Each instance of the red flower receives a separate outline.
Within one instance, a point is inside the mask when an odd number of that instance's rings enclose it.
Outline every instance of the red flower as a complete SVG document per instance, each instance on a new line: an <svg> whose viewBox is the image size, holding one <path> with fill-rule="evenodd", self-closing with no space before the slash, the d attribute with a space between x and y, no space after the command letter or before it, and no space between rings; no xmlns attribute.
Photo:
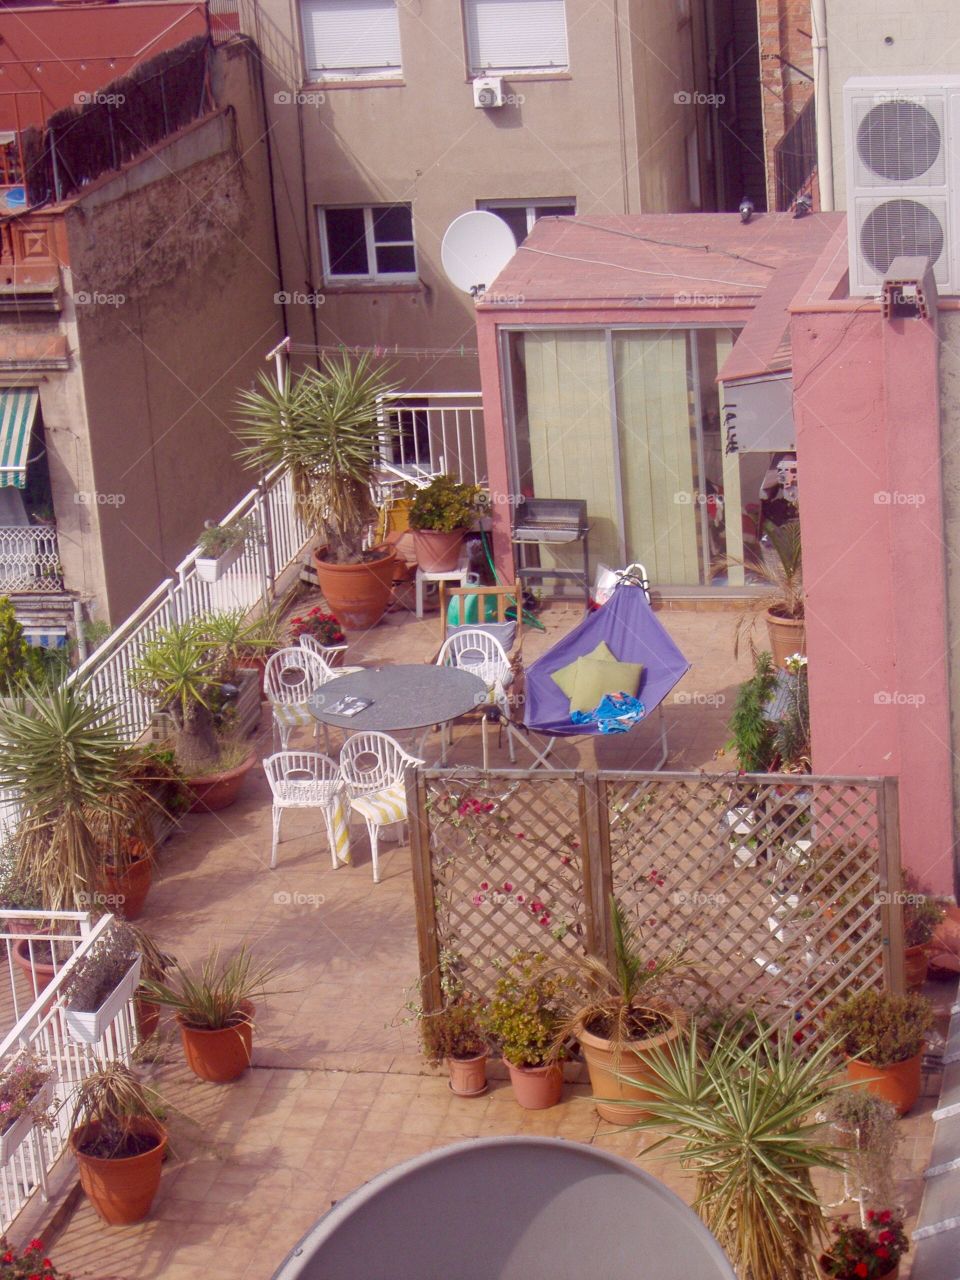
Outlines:
<svg viewBox="0 0 960 1280"><path fill-rule="evenodd" d="M571 865L571 858L567 855L561 855L561 861L562 865Z"/></svg>
<svg viewBox="0 0 960 1280"><path fill-rule="evenodd" d="M12 1262L14 1259L14 1254L9 1251L3 1255L1 1260L4 1262Z"/></svg>
<svg viewBox="0 0 960 1280"><path fill-rule="evenodd" d="M543 926L549 925L551 921L551 917L549 913L545 911L539 916L538 923Z"/></svg>
<svg viewBox="0 0 960 1280"><path fill-rule="evenodd" d="M879 1220L881 1223L886 1224L890 1222L892 1218L892 1211L888 1209L883 1211L879 1216Z"/></svg>
<svg viewBox="0 0 960 1280"><path fill-rule="evenodd" d="M538 899L531 899L529 906L530 911L534 914L538 914L544 910L544 904Z"/></svg>
<svg viewBox="0 0 960 1280"><path fill-rule="evenodd" d="M515 900L520 904L523 904L525 901L525 895L521 892L516 894Z"/></svg>
<svg viewBox="0 0 960 1280"><path fill-rule="evenodd" d="M42 1240L36 1238L30 1241L28 1248L30 1250L42 1252L43 1248Z"/></svg>
<svg viewBox="0 0 960 1280"><path fill-rule="evenodd" d="M878 1241L884 1245L891 1243L894 1237L892 1232L888 1230L882 1230L878 1236Z"/></svg>
<svg viewBox="0 0 960 1280"><path fill-rule="evenodd" d="M488 881L484 880L479 885L480 890L485 892L489 890L490 886Z"/></svg>
<svg viewBox="0 0 960 1280"><path fill-rule="evenodd" d="M514 887L512 882L508 881L503 881L502 891L505 893L511 893Z"/></svg>
<svg viewBox="0 0 960 1280"><path fill-rule="evenodd" d="M871 1209L867 1213L867 1218L869 1222L874 1221L877 1215L875 1211Z"/></svg>
<svg viewBox="0 0 960 1280"><path fill-rule="evenodd" d="M515 834L516 838L521 840L525 838L525 834L522 832L516 832Z"/></svg>
<svg viewBox="0 0 960 1280"><path fill-rule="evenodd" d="M869 1274L868 1265L862 1261L857 1263L854 1269L854 1275L858 1277L867 1277Z"/></svg>
<svg viewBox="0 0 960 1280"><path fill-rule="evenodd" d="M886 1259L890 1257L889 1250L883 1245L879 1245L876 1251L875 1256L880 1259Z"/></svg>

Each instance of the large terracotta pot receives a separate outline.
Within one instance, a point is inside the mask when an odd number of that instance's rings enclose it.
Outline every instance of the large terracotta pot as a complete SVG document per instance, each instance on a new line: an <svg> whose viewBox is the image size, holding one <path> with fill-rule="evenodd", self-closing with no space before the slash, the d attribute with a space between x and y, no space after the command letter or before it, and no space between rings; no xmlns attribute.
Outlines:
<svg viewBox="0 0 960 1280"><path fill-rule="evenodd" d="M821 1255L817 1263L817 1273L821 1280L835 1280L832 1274L826 1267L826 1261L827 1255ZM899 1260L892 1268L882 1274L877 1280L898 1280L900 1272L900 1265Z"/></svg>
<svg viewBox="0 0 960 1280"><path fill-rule="evenodd" d="M254 1005L244 1001L242 1016L234 1026L213 1030L194 1027L187 1024L180 1013L176 1015L187 1063L199 1078L216 1083L225 1083L238 1078L250 1065L252 1054L252 1040Z"/></svg>
<svg viewBox="0 0 960 1280"><path fill-rule="evenodd" d="M916 991L921 989L927 977L929 958L929 947L926 943L905 948L904 957L905 983L908 991Z"/></svg>
<svg viewBox="0 0 960 1280"><path fill-rule="evenodd" d="M773 662L776 667L785 668L786 659L796 653L805 654L805 621L780 617L768 610L765 614L771 647Z"/></svg>
<svg viewBox="0 0 960 1280"><path fill-rule="evenodd" d="M413 534L414 549L418 565L425 573L451 571L458 567L467 529L459 529L448 532L429 530L416 530Z"/></svg>
<svg viewBox="0 0 960 1280"><path fill-rule="evenodd" d="M322 558L322 548L313 554L321 591L331 609L345 629L365 629L377 624L385 611L392 593L395 553L392 547L380 546L370 553L373 558L357 564L336 564Z"/></svg>
<svg viewBox="0 0 960 1280"><path fill-rule="evenodd" d="M921 1087L921 1068L923 1055L922 1051L913 1057L888 1066L875 1066L860 1059L846 1059L847 1079L866 1088L868 1092L892 1104L902 1116L910 1111L919 1098Z"/></svg>
<svg viewBox="0 0 960 1280"><path fill-rule="evenodd" d="M144 854L125 865L123 869L104 868L103 877L104 893L112 900L109 904L111 909L118 915L128 920L138 919L142 913L146 897L152 881L152 860L149 855Z"/></svg>
<svg viewBox="0 0 960 1280"><path fill-rule="evenodd" d="M40 960L34 955L31 963L30 938L23 938L14 945L13 957L16 964L26 976L31 1004L52 981L56 974L64 965L74 949L71 944L60 944L56 953L58 960L58 967ZM53 1002L52 998L44 1007L44 1013L50 1008ZM41 943L34 938L33 942L34 952Z"/></svg>
<svg viewBox="0 0 960 1280"><path fill-rule="evenodd" d="M679 1037L686 1020L682 1013L670 1013L674 1023L666 1032L623 1046L617 1058L612 1041L583 1030L578 1037L588 1068L594 1104L600 1117L613 1124L628 1125L643 1119L648 1113L636 1105L619 1105L614 1101L598 1101L604 1099L643 1101L654 1097L649 1090L618 1078L624 1075L636 1080L653 1082L656 1078L646 1061L646 1055L653 1050L667 1046Z"/></svg>
<svg viewBox="0 0 960 1280"><path fill-rule="evenodd" d="M154 1034L158 1028L160 1020L160 1006L141 995L137 994L134 1000L135 1015L140 1039L145 1040Z"/></svg>
<svg viewBox="0 0 960 1280"><path fill-rule="evenodd" d="M507 1060L508 1069L515 1099L520 1106L526 1109L545 1109L557 1104L561 1098L563 1082L562 1070L558 1063L532 1067L517 1066Z"/></svg>
<svg viewBox="0 0 960 1280"><path fill-rule="evenodd" d="M163 1162L167 1145L167 1136L162 1127L147 1118L130 1121L130 1129L139 1135L156 1138L156 1144L152 1148L138 1155L109 1159L86 1155L78 1148L83 1142L95 1136L100 1126L95 1122L71 1133L70 1142L79 1166L81 1185L99 1216L110 1225L125 1225L140 1221L148 1214L159 1186Z"/></svg>
<svg viewBox="0 0 960 1280"><path fill-rule="evenodd" d="M252 753L245 761L231 770L215 774L203 775L187 778L185 784L193 799L187 813L217 811L227 808L236 801L245 776L253 767L257 759Z"/></svg>
<svg viewBox="0 0 960 1280"><path fill-rule="evenodd" d="M487 1091L486 1066L488 1054L484 1052L478 1056L467 1058L450 1057L445 1060L450 1075L450 1089L456 1096L465 1097L479 1096Z"/></svg>

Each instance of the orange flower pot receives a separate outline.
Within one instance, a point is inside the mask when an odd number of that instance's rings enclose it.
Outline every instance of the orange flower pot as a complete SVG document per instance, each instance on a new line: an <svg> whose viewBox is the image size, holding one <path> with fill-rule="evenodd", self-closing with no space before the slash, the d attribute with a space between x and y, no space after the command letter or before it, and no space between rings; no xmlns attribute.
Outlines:
<svg viewBox="0 0 960 1280"><path fill-rule="evenodd" d="M922 1050L913 1057L887 1066L875 1066L861 1059L846 1059L847 1079L866 1089L870 1093L892 1104L901 1116L910 1111L919 1098L921 1085Z"/></svg>
<svg viewBox="0 0 960 1280"><path fill-rule="evenodd" d="M448 1057L446 1063L450 1078L450 1089L457 1097L474 1097L485 1093L487 1089L486 1068L488 1054L485 1052L479 1055L468 1058Z"/></svg>
<svg viewBox="0 0 960 1280"><path fill-rule="evenodd" d="M152 859L145 854L129 862L122 870L104 869L103 876L104 893L112 899L111 908L116 914L128 920L134 920L141 916L147 895L152 882Z"/></svg>
<svg viewBox="0 0 960 1280"><path fill-rule="evenodd" d="M242 1015L235 1025L215 1030L190 1026L180 1013L176 1015L187 1063L199 1078L213 1083L226 1083L238 1078L249 1066L251 1061L254 1005L244 1001Z"/></svg>
<svg viewBox="0 0 960 1280"><path fill-rule="evenodd" d="M518 1066L506 1060L515 1099L519 1105L525 1109L545 1109L557 1104L561 1098L563 1082L562 1070L558 1063L531 1067Z"/></svg>
<svg viewBox="0 0 960 1280"><path fill-rule="evenodd" d="M131 1131L142 1136L155 1138L155 1146L139 1155L109 1159L84 1154L79 1148L85 1141L95 1137L100 1126L95 1122L71 1133L70 1142L78 1163L82 1188L99 1216L107 1223L113 1225L125 1225L141 1221L149 1212L159 1186L163 1162L167 1145L167 1136L162 1127L147 1119L130 1121Z"/></svg>
<svg viewBox="0 0 960 1280"><path fill-rule="evenodd" d="M346 629L364 629L376 625L384 613L392 595L395 555L393 547L380 546L369 553L371 558L355 564L339 564L323 559L323 548L314 553L315 567L321 590L331 610Z"/></svg>
<svg viewBox="0 0 960 1280"><path fill-rule="evenodd" d="M929 960L929 946L925 944L905 948L904 957L905 981L907 989L911 991L920 990L926 980Z"/></svg>
<svg viewBox="0 0 960 1280"><path fill-rule="evenodd" d="M231 806L237 799L245 776L253 767L256 762L255 754L251 754L244 762L232 769L221 773L191 777L186 780L186 786L193 798L188 813L219 811Z"/></svg>
<svg viewBox="0 0 960 1280"><path fill-rule="evenodd" d="M637 1105L618 1105L616 1101L600 1101L599 1098L636 1102L651 1099L655 1096L640 1084L631 1084L619 1077L626 1076L633 1080L652 1082L657 1078L646 1062L646 1055L675 1041L681 1033L686 1018L673 1013L674 1023L669 1030L639 1042L634 1042L622 1048L618 1058L611 1041L586 1031L579 1034L580 1046L587 1064L594 1104L600 1117L612 1124L629 1125L643 1119L647 1113Z"/></svg>

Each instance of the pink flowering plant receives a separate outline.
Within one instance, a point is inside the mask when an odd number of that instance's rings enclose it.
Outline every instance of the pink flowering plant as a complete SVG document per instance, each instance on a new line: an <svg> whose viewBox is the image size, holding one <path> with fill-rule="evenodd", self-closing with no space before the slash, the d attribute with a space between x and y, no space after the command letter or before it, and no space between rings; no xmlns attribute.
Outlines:
<svg viewBox="0 0 960 1280"><path fill-rule="evenodd" d="M903 1227L902 1219L894 1216L890 1209L880 1211L868 1210L866 1227L848 1225L844 1217L832 1223L832 1237L828 1250L820 1257L820 1266L823 1273L838 1280L880 1280L892 1271L909 1248L909 1241Z"/></svg>
<svg viewBox="0 0 960 1280"><path fill-rule="evenodd" d="M0 1076L0 1132L5 1131L22 1116L29 1115L36 1126L49 1130L53 1125L53 1110L50 1102L41 1102L44 1086L51 1079L52 1071L32 1052L24 1050L5 1066Z"/></svg>
<svg viewBox="0 0 960 1280"><path fill-rule="evenodd" d="M315 606L302 615L296 616L290 619L290 629L291 639L296 643L302 634L310 636L323 646L335 646L345 643L346 637L335 614L324 612L319 606Z"/></svg>
<svg viewBox="0 0 960 1280"><path fill-rule="evenodd" d="M0 1237L0 1280L71 1280L70 1276L56 1268L50 1258L45 1255L43 1243L36 1237L22 1250L14 1246L4 1237Z"/></svg>

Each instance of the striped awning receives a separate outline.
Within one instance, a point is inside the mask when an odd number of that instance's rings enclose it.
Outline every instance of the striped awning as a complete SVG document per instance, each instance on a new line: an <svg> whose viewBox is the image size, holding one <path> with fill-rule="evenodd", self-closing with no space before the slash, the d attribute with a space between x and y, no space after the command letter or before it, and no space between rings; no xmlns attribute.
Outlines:
<svg viewBox="0 0 960 1280"><path fill-rule="evenodd" d="M0 486L12 486L23 489L26 485L26 471L32 430L36 415L40 395L36 388L0 389Z"/></svg>

